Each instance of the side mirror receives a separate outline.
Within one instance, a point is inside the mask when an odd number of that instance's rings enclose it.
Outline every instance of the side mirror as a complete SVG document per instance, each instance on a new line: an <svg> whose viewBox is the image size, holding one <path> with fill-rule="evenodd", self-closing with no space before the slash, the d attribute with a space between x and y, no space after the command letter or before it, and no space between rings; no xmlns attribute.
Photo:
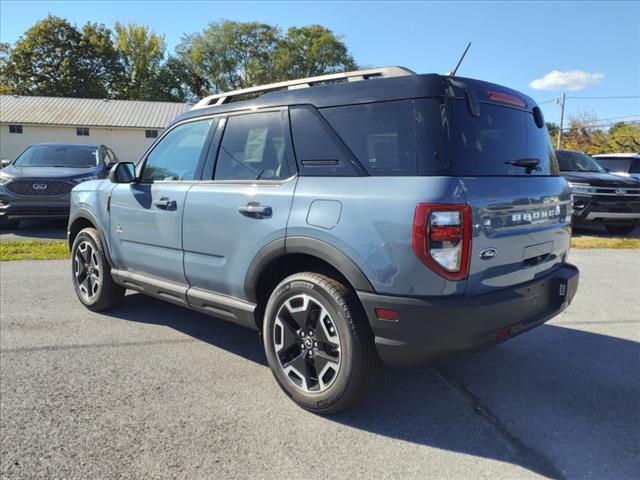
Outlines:
<svg viewBox="0 0 640 480"><path fill-rule="evenodd" d="M4 168L10 165L12 161L13 160L7 159L2 159L0 162L0 168Z"/></svg>
<svg viewBox="0 0 640 480"><path fill-rule="evenodd" d="M131 183L136 180L135 165L131 162L121 162L116 164L111 169L109 173L108 178L114 183Z"/></svg>

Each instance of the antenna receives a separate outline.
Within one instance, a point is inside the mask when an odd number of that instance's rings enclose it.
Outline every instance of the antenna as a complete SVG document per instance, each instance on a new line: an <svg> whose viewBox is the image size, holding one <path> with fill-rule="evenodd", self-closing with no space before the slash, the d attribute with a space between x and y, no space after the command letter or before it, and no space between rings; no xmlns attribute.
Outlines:
<svg viewBox="0 0 640 480"><path fill-rule="evenodd" d="M469 42L466 47L455 68L449 75L450 77L455 76L456 73L466 55L471 45L471 42Z"/></svg>

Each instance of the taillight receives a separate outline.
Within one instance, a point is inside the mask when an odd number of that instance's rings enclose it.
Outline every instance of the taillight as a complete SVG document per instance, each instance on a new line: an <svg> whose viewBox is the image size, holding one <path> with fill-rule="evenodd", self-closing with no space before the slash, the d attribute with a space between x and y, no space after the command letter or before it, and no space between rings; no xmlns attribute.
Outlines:
<svg viewBox="0 0 640 480"><path fill-rule="evenodd" d="M416 255L423 263L440 275L450 280L458 280L465 279L468 275L471 244L471 209L468 205L452 204L418 204L415 211L413 230L413 248Z"/></svg>

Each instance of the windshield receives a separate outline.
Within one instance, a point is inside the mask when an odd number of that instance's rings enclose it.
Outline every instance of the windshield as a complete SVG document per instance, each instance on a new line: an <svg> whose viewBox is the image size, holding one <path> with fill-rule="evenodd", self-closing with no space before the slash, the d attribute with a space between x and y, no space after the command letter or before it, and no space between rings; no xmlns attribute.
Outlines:
<svg viewBox="0 0 640 480"><path fill-rule="evenodd" d="M585 172L606 173L606 170L602 167L591 157L581 152L565 151L556 151L556 155L559 165L561 171Z"/></svg>
<svg viewBox="0 0 640 480"><path fill-rule="evenodd" d="M23 167L55 167L78 168L88 168L98 166L100 163L99 149L94 146L76 145L32 145L19 156L13 165Z"/></svg>

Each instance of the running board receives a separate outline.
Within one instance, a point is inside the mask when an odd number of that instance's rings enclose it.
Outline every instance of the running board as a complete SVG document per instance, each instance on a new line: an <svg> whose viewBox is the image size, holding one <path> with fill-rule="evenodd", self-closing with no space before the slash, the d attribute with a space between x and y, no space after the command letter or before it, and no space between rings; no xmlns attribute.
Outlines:
<svg viewBox="0 0 640 480"><path fill-rule="evenodd" d="M257 305L236 298L204 290L142 274L123 270L112 269L111 274L115 283L126 288L215 317L253 329L257 329L254 313Z"/></svg>

